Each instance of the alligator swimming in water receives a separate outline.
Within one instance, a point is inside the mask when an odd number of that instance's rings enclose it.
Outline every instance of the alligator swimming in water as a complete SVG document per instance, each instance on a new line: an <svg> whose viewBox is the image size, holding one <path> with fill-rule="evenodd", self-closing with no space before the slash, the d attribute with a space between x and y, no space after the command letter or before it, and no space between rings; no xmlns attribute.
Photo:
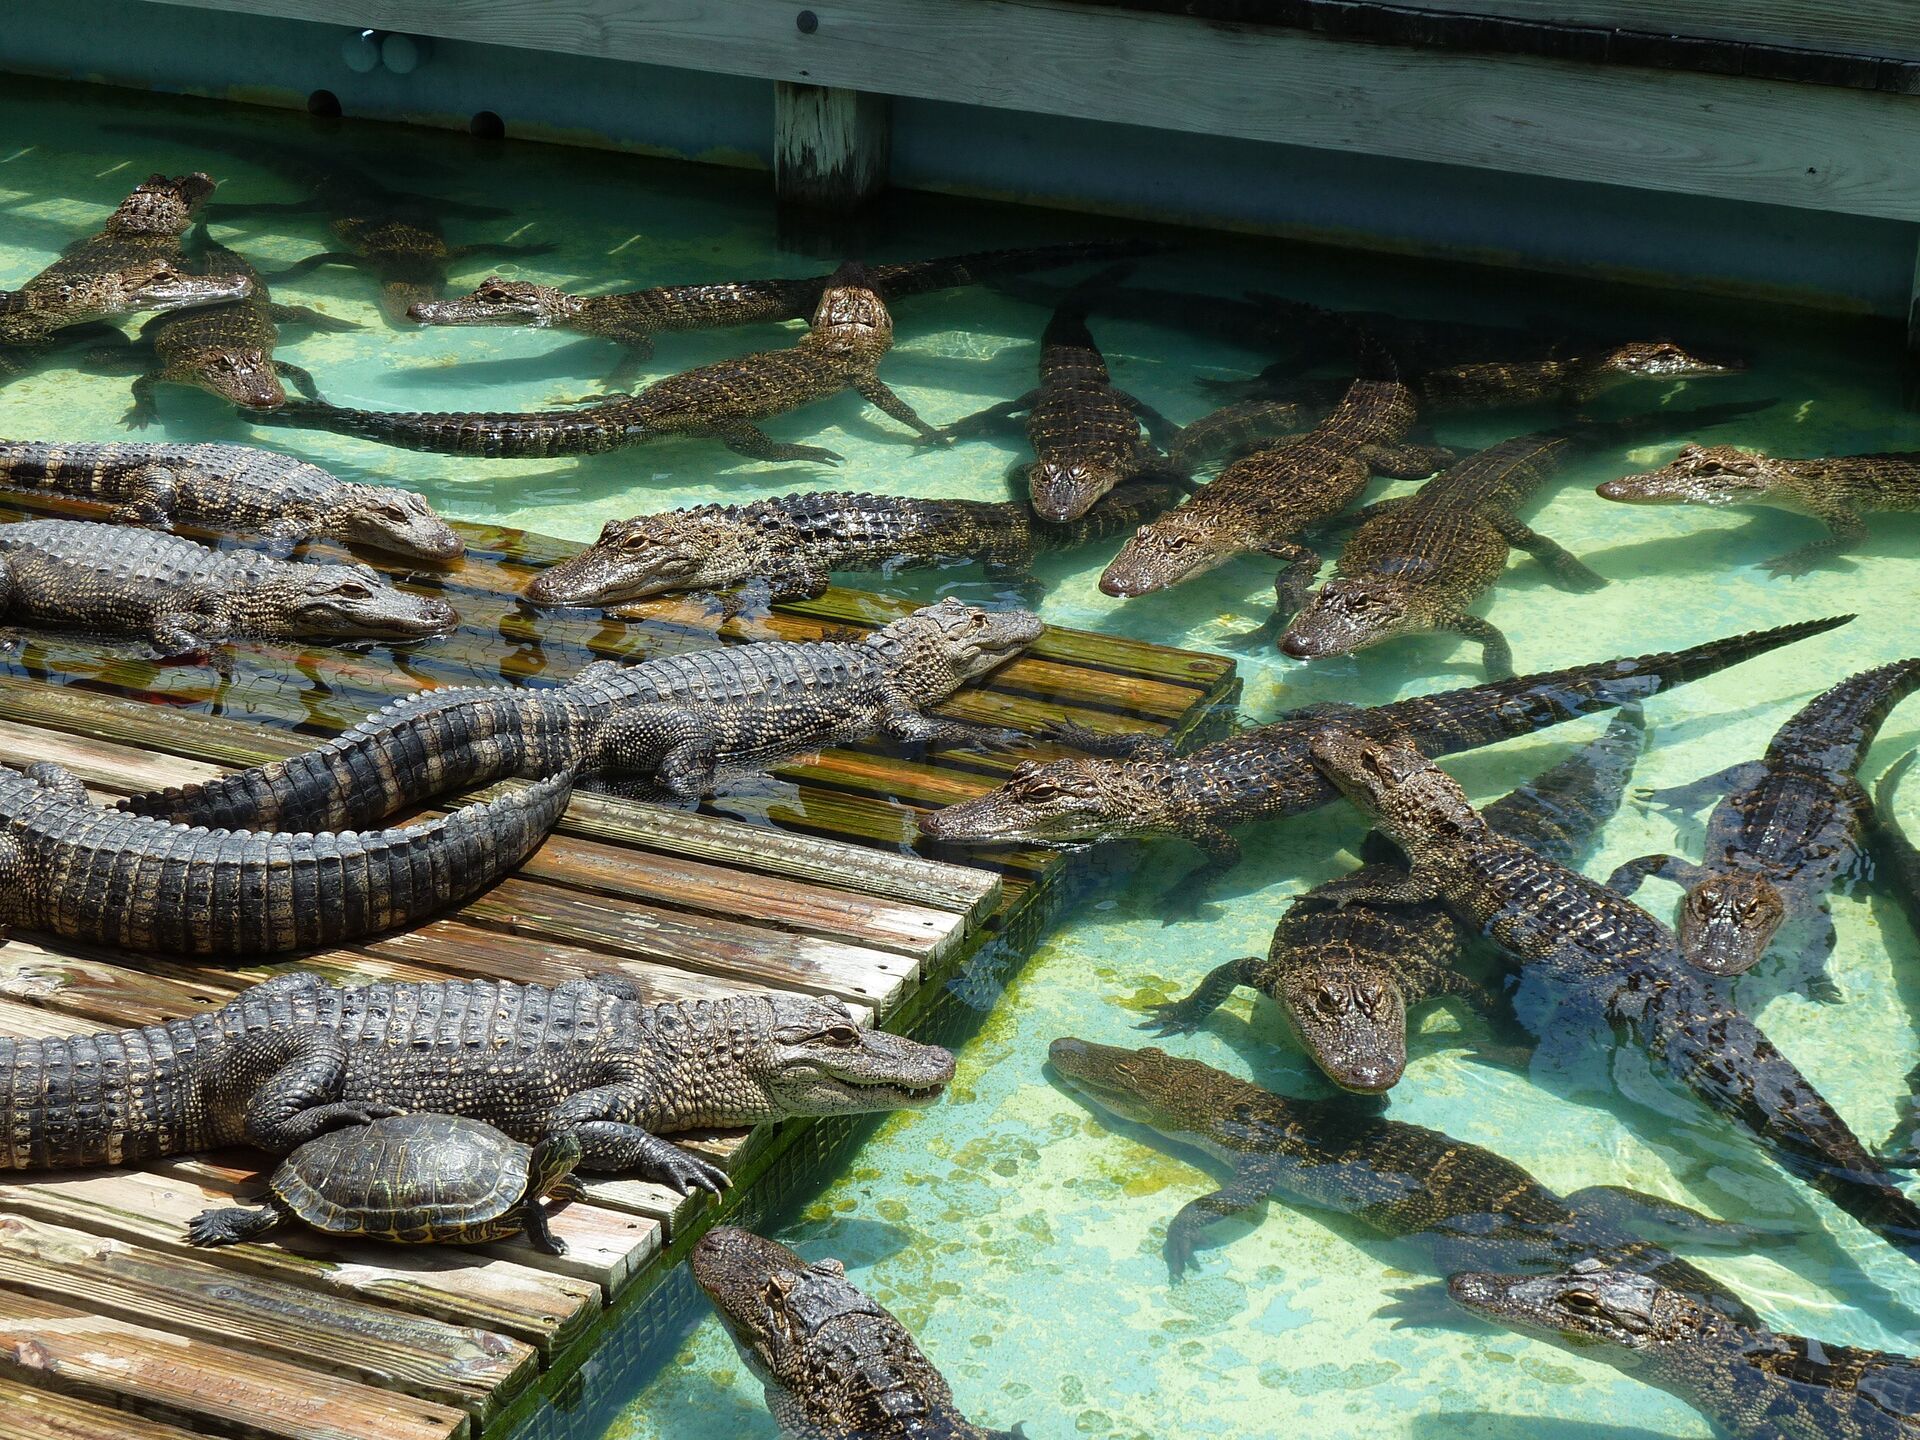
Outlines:
<svg viewBox="0 0 1920 1440"><path fill-rule="evenodd" d="M1026 433L1036 458L1026 469L1034 511L1044 520L1062 522L1080 519L1106 493L1127 482L1185 478L1140 434L1143 420L1163 443L1171 443L1176 431L1169 421L1138 398L1113 386L1105 361L1086 324L1084 310L1070 301L1054 312L1041 339L1038 387L1013 401L991 407L948 426L946 434L956 437L989 433L1017 412L1027 412Z"/></svg>
<svg viewBox="0 0 1920 1440"><path fill-rule="evenodd" d="M1024 582L1038 553L1075 546L1128 530L1173 502L1175 492L1169 486L1129 486L1108 495L1082 520L1057 525L1038 520L1026 503L910 498L838 492L795 494L738 505L708 505L608 521L594 545L536 575L525 588L528 601L544 605L609 606L676 592L725 593L721 608L735 613L743 602L735 587L763 592L773 602L815 597L827 591L833 571L884 571L975 561L995 576Z"/></svg>
<svg viewBox="0 0 1920 1440"><path fill-rule="evenodd" d="M1920 751L1910 751L1885 771L1876 785L1867 827L1868 846L1883 886L1891 891L1915 935L1920 935L1920 846L1914 843L1900 823L1895 812L1896 794L1901 780L1920 756ZM1889 1165L1901 1169L1920 1168L1920 1063L1906 1074L1907 1093L1899 1102L1899 1119L1883 1152Z"/></svg>
<svg viewBox="0 0 1920 1440"><path fill-rule="evenodd" d="M1179 888L1189 902L1200 899L1203 884L1238 863L1240 848L1230 829L1243 823L1298 814L1331 802L1339 794L1311 762L1308 742L1332 713L1381 737L1403 731L1434 756L1470 749L1636 700L1847 622L1845 617L1801 623L1714 641L1682 651L1598 662L1364 708L1308 706L1262 726L1182 754L1169 745L1142 737L1098 744L1109 754L1021 766L1005 784L981 796L923 815L919 825L929 838L964 843L1060 844L1145 836L1181 836L1206 852L1210 864ZM1072 731L1060 737L1082 748L1094 748L1093 736Z"/></svg>
<svg viewBox="0 0 1920 1440"><path fill-rule="evenodd" d="M1317 888L1298 897L1278 923L1266 958L1250 956L1218 966L1184 1000L1157 1006L1142 1027L1163 1035L1191 1033L1240 985L1264 993L1280 1007L1299 1045L1330 1080L1347 1090L1377 1094L1399 1083L1407 1062L1409 1011L1416 1005L1448 994L1465 996L1491 1014L1499 1004L1491 990L1460 968L1470 939L1438 903L1417 905L1327 904ZM1494 830L1562 863L1572 863L1616 811L1646 734L1641 708L1623 706L1603 736L1486 808L1485 817ZM1360 878L1384 883L1399 877L1398 866L1375 864L1359 872Z"/></svg>
<svg viewBox="0 0 1920 1440"><path fill-rule="evenodd" d="M1504 571L1510 545L1530 553L1563 588L1584 592L1606 583L1567 551L1521 522L1517 514L1571 455L1600 445L1616 443L1654 426L1669 427L1675 418L1662 411L1656 416L1579 424L1511 439L1472 455L1431 480L1411 497L1375 503L1345 544L1333 577L1311 596L1280 637L1279 648L1294 659L1311 660L1352 653L1393 637L1436 630L1452 631L1479 643L1489 677L1512 675L1512 655L1504 634L1467 608L1494 585ZM1770 402L1692 410L1687 418L1697 425L1748 413Z"/></svg>
<svg viewBox="0 0 1920 1440"><path fill-rule="evenodd" d="M1688 445L1667 465L1656 471L1622 477L1596 487L1601 497L1628 504L1758 505L1811 516L1827 526L1828 537L1761 562L1773 576L1797 576L1860 545L1870 533L1862 515L1871 512L1920 510L1920 452L1901 452L1818 458L1785 458L1734 447Z"/></svg>
<svg viewBox="0 0 1920 1440"><path fill-rule="evenodd" d="M942 1049L864 1026L836 999L783 994L741 994L708 1001L642 1003L630 980L596 975L549 988L480 980L333 987L312 973L295 972L247 989L219 1009L144 1028L42 1040L0 1039L0 1165L21 1169L127 1163L247 1142L278 1155L330 1130L401 1112L448 1113L485 1121L529 1144L562 1130L578 1133L588 1170L636 1173L683 1191L723 1189L728 1179L720 1168L659 1137L664 1133L923 1106L939 1099L953 1073L952 1055Z"/></svg>
<svg viewBox="0 0 1920 1440"><path fill-rule="evenodd" d="M91 522L42 520L0 526L0 616L29 624L113 636L142 635L164 656L199 654L226 640L244 638L367 638L399 640L439 634L453 628L455 614L444 601L398 591L366 565L289 562L248 551L217 552L183 538Z"/></svg>
<svg viewBox="0 0 1920 1440"><path fill-rule="evenodd" d="M1105 1111L1231 1165L1234 1176L1224 1187L1188 1202L1169 1223L1164 1249L1172 1278L1182 1278L1211 1226L1254 1210L1271 1198L1352 1217L1384 1237L1411 1242L1441 1276L1465 1269L1563 1269L1587 1257L1647 1272L1735 1318L1756 1319L1745 1303L1708 1275L1642 1235L1664 1233L1705 1243L1748 1244L1759 1238L1744 1227L1708 1220L1674 1203L1602 1185L1561 1197L1505 1157L1425 1127L1390 1120L1348 1099L1316 1100L1285 1097L1197 1062L1150 1048L1129 1050L1063 1036L1051 1043L1048 1064L1074 1092Z"/></svg>
<svg viewBox="0 0 1920 1440"><path fill-rule="evenodd" d="M1540 1042L1541 1062L1553 1069L1574 1068L1587 1056L1606 1053L1613 1031L1626 1032L1664 1070L1707 1105L1751 1131L1775 1161L1910 1257L1920 1261L1920 1205L1916 1205L1792 1062L1726 996L1723 986L1686 966L1675 933L1613 890L1500 835L1470 806L1458 784L1426 758L1406 734L1382 738L1353 729L1336 717L1311 740L1312 760L1409 859L1411 872L1390 882L1340 881L1322 893L1336 902L1415 903L1437 900L1519 962L1523 976L1514 1011Z"/></svg>
<svg viewBox="0 0 1920 1440"><path fill-rule="evenodd" d="M847 1280L844 1264L830 1259L810 1264L782 1245L734 1227L719 1226L702 1236L688 1257L691 1274L712 1303L748 1367L764 1387L766 1403L785 1440L1023 1440L1023 1432L988 1430L966 1421L955 1405L949 1384L919 1348L903 1324Z"/></svg>
<svg viewBox="0 0 1920 1440"><path fill-rule="evenodd" d="M1754 1320L1741 1322L1650 1276L1589 1264L1560 1275L1534 1276L1462 1272L1448 1278L1450 1298L1476 1316L1561 1346L1579 1357L1604 1361L1685 1401L1711 1419L1730 1440L1911 1440L1920 1433L1920 1360L1773 1332Z"/></svg>
<svg viewBox="0 0 1920 1440"><path fill-rule="evenodd" d="M1336 517L1363 490L1374 473L1411 477L1425 476L1451 459L1451 452L1404 443L1416 415L1412 393L1399 382L1392 358L1372 336L1355 335L1362 371L1329 415L1301 439L1245 455L1177 508L1141 527L1101 575L1100 588L1110 596L1137 597L1192 579L1243 553L1257 552L1285 562L1275 582L1277 608L1283 617L1292 615L1319 570L1320 556L1297 539L1302 532Z"/></svg>
<svg viewBox="0 0 1920 1440"><path fill-rule="evenodd" d="M423 559L448 560L463 553L464 543L418 494L399 488L341 481L321 468L288 455L246 446L213 444L57 443L0 440L0 489L100 501L116 505L112 520L162 529L183 525L205 530L256 534L289 544L325 538Z"/></svg>
<svg viewBox="0 0 1920 1440"><path fill-rule="evenodd" d="M1026 611L991 612L950 600L912 612L856 642L772 642L699 651L625 667L598 661L566 685L549 689L455 687L401 700L312 751L198 784L137 795L121 802L131 812L183 822L242 828L318 829L367 824L446 794L511 776L529 778L566 771L652 774L673 795L703 794L727 770L750 769L875 732L912 744L1001 745L1023 739L1013 732L927 715L924 711L1033 643L1044 627Z"/></svg>
<svg viewBox="0 0 1920 1440"><path fill-rule="evenodd" d="M254 956L349 943L426 918L486 888L536 849L567 807L573 778L566 772L490 802L473 804L426 823L398 829L301 833L191 828L96 807L80 781L55 765L36 764L21 772L0 767L0 927L49 932L69 940L159 954ZM87 1112L77 1092L69 1125ZM15 1098L31 1094L15 1071ZM14 1143L19 1144L21 1116L12 1114Z"/></svg>
<svg viewBox="0 0 1920 1440"><path fill-rule="evenodd" d="M1865 832L1873 806L1854 774L1888 714L1920 685L1920 659L1908 659L1861 672L1834 686L1798 710L1774 736L1761 760L1736 765L1687 785L1650 793L1677 810L1690 810L1716 794L1722 796L1708 822L1701 866L1666 853L1643 856L1617 867L1607 884L1627 896L1651 875L1685 887L1677 931L1681 952L1691 965L1716 976L1741 975L1759 962L1785 926L1814 930L1789 973L1822 998L1838 998L1823 970L1836 938L1823 901L1833 885L1859 876L1866 868Z"/></svg>
<svg viewBox="0 0 1920 1440"><path fill-rule="evenodd" d="M654 383L634 395L566 411L520 413L390 413L343 409L316 402L289 405L257 418L263 423L329 430L409 449L494 458L600 453L672 434L712 435L737 453L760 459L837 463L842 457L819 447L776 442L752 423L854 389L882 411L914 429L923 443L945 441L879 378L876 369L892 344L893 324L887 309L859 266L843 266L823 295L807 334L787 350L762 352L708 365Z"/></svg>
<svg viewBox="0 0 1920 1440"><path fill-rule="evenodd" d="M419 324L459 326L518 326L565 331L616 342L625 352L606 384L623 389L653 352L656 333L807 319L815 310L832 276L656 286L642 291L589 296L574 295L554 286L490 275L467 297L414 303L407 314ZM912 261L869 265L870 282L889 304L904 298L977 283L999 275L1148 254L1166 248L1150 241L1093 241L976 252Z"/></svg>

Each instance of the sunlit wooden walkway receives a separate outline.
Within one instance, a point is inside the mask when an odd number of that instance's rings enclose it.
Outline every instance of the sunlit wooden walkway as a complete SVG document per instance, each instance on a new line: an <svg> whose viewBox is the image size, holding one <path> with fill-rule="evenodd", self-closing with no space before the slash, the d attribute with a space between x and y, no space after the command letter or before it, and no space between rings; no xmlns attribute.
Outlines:
<svg viewBox="0 0 1920 1440"><path fill-rule="evenodd" d="M718 1212L644 1182L601 1178L554 1222L570 1254L546 1257L517 1240L474 1251L345 1245L294 1231L270 1243L202 1253L185 1245L184 1220L254 1181L261 1156L234 1153L133 1170L0 1177L0 1440L216 1435L341 1440L439 1440L512 1424L540 1389L584 1360L606 1308L651 1286ZM912 758L864 745L785 766L758 805L772 825L579 793L558 831L521 871L463 908L416 930L280 965L233 969L74 949L23 934L0 946L0 1035L42 1036L137 1024L217 1006L255 979L301 965L343 981L479 975L550 984L590 970L623 972L663 999L759 986L835 994L883 1019L909 1020L959 964L996 933L1024 946L1039 929L1066 864L1057 853L995 853L988 869L913 854L913 811L986 789L1016 760L965 753ZM513 599L528 571L569 548L539 537L469 528L470 559L416 583L446 593L463 615L458 635L402 654L242 646L225 679L205 667L154 666L121 649L36 635L0 674L0 760L65 763L102 797L195 779L299 749L391 696L425 685L564 678L594 657L633 659L714 642L713 623L695 604L661 603L636 623L542 617ZM1062 713L1101 730L1184 730L1232 693L1231 662L1087 634L1058 631L946 710L970 718L1031 727ZM755 1187L791 1184L808 1125L697 1139L736 1174L730 1205L766 1198ZM881 623L906 607L874 596L835 590L821 601L724 627L724 639L799 638Z"/></svg>

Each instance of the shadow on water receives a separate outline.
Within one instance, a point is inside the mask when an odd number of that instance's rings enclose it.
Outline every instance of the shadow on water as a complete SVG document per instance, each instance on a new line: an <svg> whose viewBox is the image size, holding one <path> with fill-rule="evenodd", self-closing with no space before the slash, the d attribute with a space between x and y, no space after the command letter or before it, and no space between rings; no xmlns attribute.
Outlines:
<svg viewBox="0 0 1920 1440"><path fill-rule="evenodd" d="M1407 1433L1411 1440L1695 1440L1706 1431L1677 1432L1622 1426L1616 1423L1573 1421L1533 1415L1516 1415L1488 1412L1454 1411L1410 1416Z"/></svg>

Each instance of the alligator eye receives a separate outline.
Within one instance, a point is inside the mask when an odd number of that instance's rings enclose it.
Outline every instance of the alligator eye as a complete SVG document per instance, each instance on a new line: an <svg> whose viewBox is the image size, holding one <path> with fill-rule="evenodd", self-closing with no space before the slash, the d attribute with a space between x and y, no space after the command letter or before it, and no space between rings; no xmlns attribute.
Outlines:
<svg viewBox="0 0 1920 1440"><path fill-rule="evenodd" d="M652 543L650 538L645 532L634 532L622 537L619 541L621 548L632 551L647 549Z"/></svg>
<svg viewBox="0 0 1920 1440"><path fill-rule="evenodd" d="M1561 1304L1568 1309L1582 1315L1594 1315L1600 1313L1603 1307L1599 1298L1592 1293L1581 1290L1569 1290L1561 1297Z"/></svg>
<svg viewBox="0 0 1920 1440"><path fill-rule="evenodd" d="M988 624L988 617L983 613L976 612L969 620L969 629L976 631L985 629Z"/></svg>
<svg viewBox="0 0 1920 1440"><path fill-rule="evenodd" d="M823 1031L820 1038L823 1042L844 1048L853 1048L859 1044L859 1031L851 1025L834 1025Z"/></svg>
<svg viewBox="0 0 1920 1440"><path fill-rule="evenodd" d="M1059 787L1050 782L1036 781L1027 785L1024 789L1024 795L1027 800L1046 801L1057 797L1060 793Z"/></svg>
<svg viewBox="0 0 1920 1440"><path fill-rule="evenodd" d="M372 598L372 591L367 587L356 582L349 582L336 587L335 595L342 598L359 600Z"/></svg>

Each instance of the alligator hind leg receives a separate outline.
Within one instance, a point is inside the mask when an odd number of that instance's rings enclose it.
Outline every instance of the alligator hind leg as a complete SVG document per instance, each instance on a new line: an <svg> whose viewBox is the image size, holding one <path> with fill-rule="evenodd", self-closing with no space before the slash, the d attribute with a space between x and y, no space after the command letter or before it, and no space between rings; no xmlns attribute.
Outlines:
<svg viewBox="0 0 1920 1440"><path fill-rule="evenodd" d="M1435 629L1459 634L1481 645L1483 669L1488 680L1506 679L1515 675L1510 645L1501 631L1485 620L1464 612L1459 612L1436 621Z"/></svg>
<svg viewBox="0 0 1920 1440"><path fill-rule="evenodd" d="M753 425L739 424L725 427L714 432L727 448L750 458L774 461L808 461L831 465L841 464L845 457L826 448L778 442Z"/></svg>
<svg viewBox="0 0 1920 1440"><path fill-rule="evenodd" d="M941 430L926 423L909 404L900 398L885 384L876 377L856 381L854 388L871 403L888 415L914 430L922 443L944 445L952 443L950 436Z"/></svg>
<svg viewBox="0 0 1920 1440"><path fill-rule="evenodd" d="M1605 587L1607 581L1564 548L1504 512L1490 510L1482 516L1510 545L1527 553L1547 571L1557 585L1578 593L1589 592Z"/></svg>
<svg viewBox="0 0 1920 1440"><path fill-rule="evenodd" d="M1037 738L1054 742L1096 756L1125 758L1162 757L1174 755L1176 747L1165 737L1142 732L1102 733L1070 721L1057 721L1037 732Z"/></svg>
<svg viewBox="0 0 1920 1440"><path fill-rule="evenodd" d="M303 368L288 362L276 360L273 364L274 371L284 378L291 381L299 392L308 399L317 401L321 399L316 383L310 373Z"/></svg>
<svg viewBox="0 0 1920 1440"><path fill-rule="evenodd" d="M1412 444L1378 445L1363 446L1358 453L1375 473L1391 478L1423 479L1452 463L1456 453L1444 446Z"/></svg>
<svg viewBox="0 0 1920 1440"><path fill-rule="evenodd" d="M1818 566L1856 547L1868 537L1868 529L1859 516L1845 512L1816 516L1827 524L1831 533L1822 539L1762 561L1760 565L1774 578L1792 578L1807 573Z"/></svg>
<svg viewBox="0 0 1920 1440"><path fill-rule="evenodd" d="M36 762L25 767L24 774L59 798L80 806L91 807L93 803L83 782L60 765L50 762Z"/></svg>
<svg viewBox="0 0 1920 1440"><path fill-rule="evenodd" d="M1205 1243L1206 1232L1217 1223L1246 1214L1265 1204L1275 1187L1275 1179L1258 1166L1246 1165L1238 1169L1233 1180L1220 1189L1190 1201L1177 1213L1168 1228L1164 1250L1171 1280L1178 1282L1194 1264L1194 1252Z"/></svg>
<svg viewBox="0 0 1920 1440"><path fill-rule="evenodd" d="M129 477L132 498L113 511L110 518L116 522L164 530L172 529L172 511L177 499L177 476L171 468L157 463L150 463L142 466Z"/></svg>
<svg viewBox="0 0 1920 1440"><path fill-rule="evenodd" d="M1564 1197L1568 1208L1583 1216L1611 1222L1630 1235L1660 1244L1674 1244L1705 1248L1744 1250L1795 1242L1798 1228L1790 1222L1756 1224L1718 1219L1701 1213L1675 1201L1619 1186L1598 1185L1585 1188Z"/></svg>
<svg viewBox="0 0 1920 1440"><path fill-rule="evenodd" d="M286 1223L289 1217L275 1206L268 1205L259 1207L233 1207L203 1211L187 1221L187 1240L192 1245L205 1248L225 1246L256 1240Z"/></svg>
<svg viewBox="0 0 1920 1440"><path fill-rule="evenodd" d="M1607 888L1624 897L1631 897L1648 877L1665 879L1684 889L1689 889L1708 874L1703 868L1670 854L1648 854L1623 863L1610 874L1605 883Z"/></svg>
<svg viewBox="0 0 1920 1440"><path fill-rule="evenodd" d="M1013 419L1016 415L1031 408L1041 392L1033 389L1016 400L994 405L953 422L944 428L946 435L955 438L974 438L983 436L1014 433L1020 428Z"/></svg>
<svg viewBox="0 0 1920 1440"><path fill-rule="evenodd" d="M253 1090L245 1110L244 1133L248 1141L274 1154L284 1154L323 1133L401 1113L392 1106L378 1103L351 1103L340 1100L347 1069L347 1047L331 1032L283 1032L278 1044L280 1064ZM242 1097L246 1096L246 1082L256 1071L249 1067L240 1073L216 1076L215 1090Z"/></svg>
<svg viewBox="0 0 1920 1440"><path fill-rule="evenodd" d="M364 328L356 322L335 317L311 308L274 303L269 306L271 318L278 324L304 326L326 333L334 333L359 330Z"/></svg>
<svg viewBox="0 0 1920 1440"><path fill-rule="evenodd" d="M1159 1036L1194 1033L1243 982L1242 977L1251 967L1259 963L1259 957L1249 956L1223 963L1210 972L1193 991L1181 1000L1151 1006L1148 1018L1140 1022L1137 1028L1148 1030Z"/></svg>
<svg viewBox="0 0 1920 1440"><path fill-rule="evenodd" d="M1680 786L1657 788L1642 787L1635 790L1635 798L1643 803L1673 812L1693 812L1734 790L1755 782L1765 774L1765 765L1758 760L1740 763Z"/></svg>

